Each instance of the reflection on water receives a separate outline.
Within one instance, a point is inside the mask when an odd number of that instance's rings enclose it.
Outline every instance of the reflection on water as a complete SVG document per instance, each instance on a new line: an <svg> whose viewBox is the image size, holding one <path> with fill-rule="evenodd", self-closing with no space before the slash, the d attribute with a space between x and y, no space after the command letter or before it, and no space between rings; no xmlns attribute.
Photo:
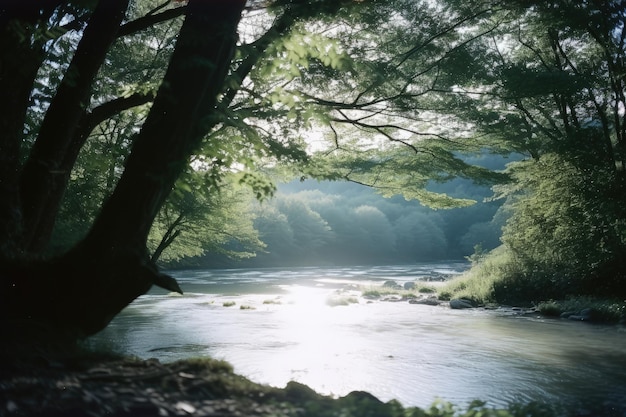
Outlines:
<svg viewBox="0 0 626 417"><path fill-rule="evenodd" d="M285 270L241 270L181 272L178 277L186 295L172 296L156 290L133 303L90 343L146 358L155 357L165 361L205 355L230 361L237 372L259 382L283 387L290 379L302 382L323 393L342 395L354 390L366 390L383 400L398 399L405 405L427 406L437 397L464 405L475 399L485 400L494 406L503 406L513 401L545 401L570 404L620 404L626 401L626 333L623 328L507 314L496 311L460 310L395 302L370 302L358 297L357 285L380 285L390 278L402 284L435 271L445 274L458 273L466 264L446 264L375 268L308 268ZM230 300L235 306L225 307Z"/></svg>

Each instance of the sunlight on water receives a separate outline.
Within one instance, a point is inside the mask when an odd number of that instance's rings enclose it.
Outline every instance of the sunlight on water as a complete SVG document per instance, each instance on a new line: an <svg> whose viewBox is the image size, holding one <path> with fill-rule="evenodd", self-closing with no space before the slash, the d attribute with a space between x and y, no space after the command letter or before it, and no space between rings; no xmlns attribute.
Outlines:
<svg viewBox="0 0 626 417"><path fill-rule="evenodd" d="M106 330L93 339L93 343L145 358L154 357L167 361L203 355L230 361L237 372L255 381L281 387L291 380L307 384L321 393L341 396L355 390L369 391L384 401L397 399L406 405L428 406L437 396L461 405L476 399L486 400L492 405L501 406L513 401L592 401L618 403L626 398L626 331L617 326L597 326L567 321L515 315L477 309L461 310L396 302L368 301L359 296L356 285L380 285L389 278L401 283L427 274L428 266L415 267L326 269L198 271L180 274L179 279L186 292L181 298L154 291L139 299L118 316ZM430 267L448 271L459 271L455 266L438 265Z"/></svg>
<svg viewBox="0 0 626 417"><path fill-rule="evenodd" d="M342 383L346 379L343 373L349 371L345 366L348 362L348 356L360 349L358 339L347 338L342 328L350 318L350 312L345 310L350 306L332 307L328 302L335 297L323 289L299 286L290 287L288 298L292 302L272 318L278 323L279 328L273 336L281 338L289 347L271 359L271 363L261 377L266 382L274 385L281 386L291 379L297 379L310 385L322 388L328 393L333 393L332 387L339 387L338 394L345 394L346 388ZM337 311L341 307L345 311ZM352 373L359 371L355 368ZM332 300L331 305L337 302Z"/></svg>

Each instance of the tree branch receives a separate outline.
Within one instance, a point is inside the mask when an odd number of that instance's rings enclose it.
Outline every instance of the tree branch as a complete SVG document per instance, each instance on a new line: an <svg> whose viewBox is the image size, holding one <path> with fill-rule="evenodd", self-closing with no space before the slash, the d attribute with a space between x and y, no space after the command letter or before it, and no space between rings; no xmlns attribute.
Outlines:
<svg viewBox="0 0 626 417"><path fill-rule="evenodd" d="M156 24L164 22L181 16L185 14L188 6L181 6L156 14L150 14L155 11L150 12L145 16L129 22L121 26L117 34L118 38L130 35L151 27ZM158 6L155 10L159 10Z"/></svg>

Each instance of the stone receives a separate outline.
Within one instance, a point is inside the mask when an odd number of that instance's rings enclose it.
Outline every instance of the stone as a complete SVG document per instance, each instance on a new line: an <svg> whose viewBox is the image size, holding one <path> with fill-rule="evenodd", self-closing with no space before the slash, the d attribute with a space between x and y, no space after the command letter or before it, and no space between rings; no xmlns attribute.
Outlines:
<svg viewBox="0 0 626 417"><path fill-rule="evenodd" d="M412 290L416 288L415 282L405 282L403 286L405 290Z"/></svg>
<svg viewBox="0 0 626 417"><path fill-rule="evenodd" d="M472 308L474 307L471 301L463 299L453 299L449 302L451 310L452 309L461 309Z"/></svg>

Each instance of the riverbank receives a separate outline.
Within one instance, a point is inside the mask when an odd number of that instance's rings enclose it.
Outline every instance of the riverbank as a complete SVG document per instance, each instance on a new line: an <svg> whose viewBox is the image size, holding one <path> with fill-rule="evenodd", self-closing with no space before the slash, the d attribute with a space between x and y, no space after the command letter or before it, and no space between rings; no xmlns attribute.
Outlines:
<svg viewBox="0 0 626 417"><path fill-rule="evenodd" d="M380 288L360 288L365 298L396 301L400 299L414 304L437 305L443 304L455 308L469 308L506 309L529 314L536 313L547 317L606 324L615 324L626 325L626 300L616 298L585 296L571 296L560 299L541 299L542 293L534 294L533 301L527 298L518 300L518 304L510 305L501 303L493 292L493 281L482 277L477 277L470 274L456 274L452 275L434 274L430 276L420 278L413 282L405 282L403 286L392 280L386 281Z"/></svg>
<svg viewBox="0 0 626 417"><path fill-rule="evenodd" d="M495 416L494 408L507 408L501 416L626 416L623 406L624 332L617 327L580 325L569 320L546 320L533 310L517 309L490 311L483 307L458 311L442 300L437 308L417 304L433 297L443 284L434 280L431 266L417 271L398 268L267 271L244 270L180 274L186 290L184 297L156 291L137 300L116 318L109 327L83 344L90 352L71 350L64 352L42 344L14 345L12 352L0 350L4 366L0 367L0 415L67 415L88 416L173 415L214 416L239 415L354 416L471 416L484 407L473 399L488 401L485 416ZM432 277L424 284L437 290L413 288L414 296L384 295L378 299L361 298L360 284L384 293L386 280L395 280L401 287L423 276ZM552 414L531 404L532 400L575 411ZM457 405L456 413L444 411L452 406L440 402L438 408L425 410L437 396ZM518 402L535 412L519 412L509 404ZM94 354L102 351L123 353L124 357ZM373 394L348 394L355 389ZM451 268L436 266L443 275ZM224 362L196 358L222 358Z"/></svg>
<svg viewBox="0 0 626 417"><path fill-rule="evenodd" d="M534 404L512 406L510 410L497 410L484 407L479 400L470 405L467 410L457 410L453 405L443 402L437 403L428 409L406 408L396 401L384 403L366 392L353 392L339 399L321 395L304 385L292 381L283 389L255 383L234 373L232 366L225 362L209 359L189 359L165 364L153 359L143 360L105 355L82 351L72 354L66 352L59 356L51 352L13 358L3 357L0 378L0 416L68 416L77 417L194 416L217 417L221 416L278 417L348 417L453 416L466 417L478 415L507 417L522 416L534 417L556 415L549 406Z"/></svg>
<svg viewBox="0 0 626 417"><path fill-rule="evenodd" d="M362 297L367 300L372 301L407 302L413 304L448 307L454 309L478 308L507 311L516 314L534 314L546 317L588 322L593 323L626 325L626 300L604 299L589 297L572 297L561 300L549 300L534 302L528 302L513 306L500 304L486 301L482 294L476 294L468 290L467 280L462 277L441 275L436 275L411 282L406 282L402 285L392 280L385 281L382 285L377 287L365 286L359 288Z"/></svg>

